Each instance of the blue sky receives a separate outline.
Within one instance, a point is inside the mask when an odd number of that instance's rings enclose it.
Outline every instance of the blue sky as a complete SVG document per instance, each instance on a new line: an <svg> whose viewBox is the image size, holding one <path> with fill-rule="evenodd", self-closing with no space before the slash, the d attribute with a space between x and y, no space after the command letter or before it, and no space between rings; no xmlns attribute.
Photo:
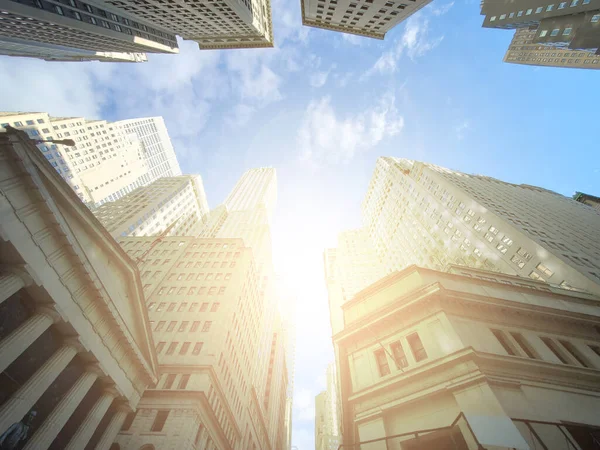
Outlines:
<svg viewBox="0 0 600 450"><path fill-rule="evenodd" d="M502 63L512 31L482 29L478 1L437 0L387 34L385 42L301 27L299 0L274 0L272 4L276 49L201 52L193 42L180 42L180 55L150 55L148 64L58 63L0 57L0 110L45 111L53 114L112 120L157 115L164 117L184 172L202 174L211 207L219 204L246 168L271 165L278 169L279 205L273 228L276 269L289 280L297 299L297 340L294 421L294 443L301 450L313 449L314 396L324 388L325 368L332 355L322 260L323 248L335 245L337 232L360 225L359 207L378 156L387 155L413 158L472 173L490 175L507 181L540 185L569 196L576 190L600 195L600 153L597 142L600 73L590 70L539 68Z"/></svg>

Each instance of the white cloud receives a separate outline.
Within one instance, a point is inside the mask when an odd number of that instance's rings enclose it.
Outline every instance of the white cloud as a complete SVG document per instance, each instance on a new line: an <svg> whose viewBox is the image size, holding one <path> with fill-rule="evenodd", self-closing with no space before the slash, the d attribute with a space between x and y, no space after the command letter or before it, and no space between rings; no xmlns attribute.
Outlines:
<svg viewBox="0 0 600 450"><path fill-rule="evenodd" d="M359 46L363 44L366 38L361 37L357 35L346 33L342 33L342 39L348 43L354 45Z"/></svg>
<svg viewBox="0 0 600 450"><path fill-rule="evenodd" d="M403 34L395 42L392 49L384 52L370 69L366 71L362 78L364 79L375 74L391 74L396 72L401 57L405 54L413 61L429 52L438 46L443 40L444 36L431 36L430 29L430 20L425 12L421 11L412 16L406 21ZM450 3L439 8L429 10L435 17L446 13L454 3Z"/></svg>
<svg viewBox="0 0 600 450"><path fill-rule="evenodd" d="M309 82L312 87L321 87L325 85L327 81L329 75L329 71L319 71L312 74L311 75L309 79Z"/></svg>
<svg viewBox="0 0 600 450"><path fill-rule="evenodd" d="M471 125L469 120L464 120L464 121L457 125L454 129L458 140L463 140L465 136L466 133L470 130L471 130Z"/></svg>
<svg viewBox="0 0 600 450"><path fill-rule="evenodd" d="M330 97L324 97L309 104L305 112L303 122L299 130L297 139L301 152L300 159L314 166L329 164L346 163L353 159L356 154L363 151L368 151L385 138L398 134L403 128L404 120L395 107L395 97L391 92L382 97L376 105L358 114L338 117L332 106Z"/></svg>
<svg viewBox="0 0 600 450"><path fill-rule="evenodd" d="M436 16L440 16L445 14L453 7L455 2L451 0L451 2L437 6L435 6L431 4L426 7L431 11L432 14Z"/></svg>

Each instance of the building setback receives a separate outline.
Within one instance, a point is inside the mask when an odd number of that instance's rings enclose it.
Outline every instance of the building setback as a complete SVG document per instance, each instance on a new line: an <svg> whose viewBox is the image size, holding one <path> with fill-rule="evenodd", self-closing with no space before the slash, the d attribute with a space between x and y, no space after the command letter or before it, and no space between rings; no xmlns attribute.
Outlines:
<svg viewBox="0 0 600 450"><path fill-rule="evenodd" d="M185 176L160 178L147 186L140 187L116 201L106 203L94 210L94 215L98 218L113 237L130 236L157 236L165 233L170 236L198 236L201 232L209 210L201 178L197 175L187 175ZM142 251L136 252L135 256L139 255Z"/></svg>
<svg viewBox="0 0 600 450"><path fill-rule="evenodd" d="M343 306L344 329L332 337L336 348L342 408L343 438L342 450L356 448L359 442L371 442L360 445L361 449L399 448L410 449L432 448L462 450L497 448L530 449L541 448L592 449L600 436L600 397L598 389L600 378L599 296L558 288L543 282L487 271L455 266L448 273L412 266L386 277L363 290Z"/></svg>
<svg viewBox="0 0 600 450"><path fill-rule="evenodd" d="M146 388L157 382L158 367L140 277L136 266L21 130L0 134L0 177L2 213L0 219L0 359L0 438L6 448L20 448L29 450L58 449L79 450L85 448L109 450L128 413L136 408ZM19 442L15 442L19 429L24 432Z"/></svg>
<svg viewBox="0 0 600 450"><path fill-rule="evenodd" d="M600 198L595 196L579 192L576 192L573 198L576 202L582 203L598 210L600 210Z"/></svg>
<svg viewBox="0 0 600 450"><path fill-rule="evenodd" d="M384 39L386 33L398 24L428 4L431 0L301 0L302 17L303 25L379 39Z"/></svg>
<svg viewBox="0 0 600 450"><path fill-rule="evenodd" d="M81 117L62 118L50 116L46 113L25 113L3 112L0 116L0 131L7 125L26 131L31 139L49 140L70 139L74 140L76 145L72 147L50 142L38 144L38 148L67 182L71 185L81 200L93 208L118 199L140 186L144 186L161 177L170 174L177 175L181 173L163 122L157 118L148 118L112 123L101 120L87 120Z"/></svg>
<svg viewBox="0 0 600 450"><path fill-rule="evenodd" d="M507 29L528 28L536 31L532 38L532 43L546 46L574 50L584 50L595 54L600 46L600 6L598 0L569 0L565 1L543 0L524 0L517 3L506 0L484 0L481 4L481 14L485 16L482 27Z"/></svg>
<svg viewBox="0 0 600 450"><path fill-rule="evenodd" d="M178 53L178 46L175 35L170 31L103 2L101 7L96 4L74 0L62 2L51 0L0 0L0 49L7 50L6 54L14 56L32 56L44 59L72 60L76 58L83 60L122 61L144 61L143 53ZM131 55L126 57L118 55L111 56L112 52Z"/></svg>
<svg viewBox="0 0 600 450"><path fill-rule="evenodd" d="M532 42L536 34L536 30L530 30L526 28L518 28L515 33L504 58L504 62L516 64L557 67L576 68L600 69L600 56L587 51L550 47Z"/></svg>
<svg viewBox="0 0 600 450"><path fill-rule="evenodd" d="M363 221L384 267L388 273L405 268L413 264L443 270L453 264L485 269L544 281L567 288L578 288L600 295L600 244L596 236L600 235L600 217L595 210L572 199L542 188L523 184L518 185L479 175L471 175L429 164L400 158L382 157L378 161L362 206Z"/></svg>

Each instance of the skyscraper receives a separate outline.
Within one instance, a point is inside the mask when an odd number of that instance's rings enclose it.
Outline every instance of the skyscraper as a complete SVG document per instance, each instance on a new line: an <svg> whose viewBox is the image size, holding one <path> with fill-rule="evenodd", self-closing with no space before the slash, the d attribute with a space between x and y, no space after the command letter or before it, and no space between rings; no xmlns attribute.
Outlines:
<svg viewBox="0 0 600 450"><path fill-rule="evenodd" d="M571 0L554 2L554 0L546 0L539 2L532 0L524 0L518 3L507 1L484 0L481 4L481 14L485 16L482 27L507 29L526 28L536 31L531 43L548 46L550 50L554 47L573 50L584 50L595 53L600 46L600 8L596 1L588 0Z"/></svg>
<svg viewBox="0 0 600 450"><path fill-rule="evenodd" d="M326 390L317 395L315 399L315 446L316 450L338 450L340 441L339 424L339 415L337 393L336 368L334 362L327 366L326 381L327 385Z"/></svg>
<svg viewBox="0 0 600 450"><path fill-rule="evenodd" d="M600 294L600 244L596 236L600 235L600 217L595 210L554 192L535 186L508 183L487 176L471 175L425 163L398 158L382 157L378 161L362 206L363 220L378 255L387 272L404 269L412 264L444 270L451 264L465 265L545 281L568 288L577 288Z"/></svg>
<svg viewBox="0 0 600 450"><path fill-rule="evenodd" d="M398 0L370 0L365 1L353 0L301 0L302 20L304 25L379 39L384 39L386 32L428 4L431 0L412 0L408 1Z"/></svg>
<svg viewBox="0 0 600 450"><path fill-rule="evenodd" d="M527 28L518 28L515 33L504 58L504 62L516 64L557 67L597 69L600 69L600 56L587 51L566 49L564 48L550 47L534 42L536 30L530 30Z"/></svg>
<svg viewBox="0 0 600 450"><path fill-rule="evenodd" d="M176 8L171 4L156 0L151 0L142 4L134 0L105 0L106 3L148 22L169 30L187 40L192 40L198 42L200 49L215 49L273 47L271 8L270 0L245 0L237 2L221 1L199 3L193 0L178 1Z"/></svg>
<svg viewBox="0 0 600 450"><path fill-rule="evenodd" d="M155 388L146 392L135 415L130 416L117 440L122 447L136 449L148 443L159 448L194 445L198 448L260 448L289 449L289 359L287 355L289 338L285 315L280 313L271 262L269 230L265 205L270 189L264 190L261 183L243 184L249 192L244 193L239 187L249 176L244 176L234 190L244 198L254 198L253 203L233 204L231 214L225 204L211 211L200 237L126 237L121 239L122 246L139 264L157 351L159 366L163 376ZM269 179L273 181L275 174L272 168ZM248 171L255 174L262 169Z"/></svg>
<svg viewBox="0 0 600 450"><path fill-rule="evenodd" d="M198 236L201 231L209 210L201 178L197 174L184 176L160 178L146 186L140 187L115 201L106 203L94 210L94 214L113 237L126 236L156 236L166 232L167 236Z"/></svg>
<svg viewBox="0 0 600 450"><path fill-rule="evenodd" d="M114 122L114 126L141 142L144 152L145 158L148 164L150 181L151 182L160 178L178 176L182 174L180 167L163 118L159 117L138 118Z"/></svg>
<svg viewBox="0 0 600 450"><path fill-rule="evenodd" d="M79 117L63 118L50 116L46 113L19 113L5 112L0 114L0 130L7 125L26 131L32 139L42 140L73 139L76 145L72 147L47 142L38 144L40 150L55 168L71 185L81 200L93 208L118 199L138 187L147 185L159 177L181 173L164 125L159 118L136 119L117 123L111 123L101 120L89 120Z"/></svg>
<svg viewBox="0 0 600 450"><path fill-rule="evenodd" d="M172 31L138 17L133 16L126 11L112 6L105 2L100 5L73 0L62 3L43 0L1 0L0 5L0 49L13 56L32 56L44 59L73 60L128 61L142 61L146 58L140 53L178 53L178 48L176 38Z"/></svg>
<svg viewBox="0 0 600 450"><path fill-rule="evenodd" d="M579 192L577 192L573 195L573 199L578 202L589 206L598 210L600 210L600 198L592 195Z"/></svg>

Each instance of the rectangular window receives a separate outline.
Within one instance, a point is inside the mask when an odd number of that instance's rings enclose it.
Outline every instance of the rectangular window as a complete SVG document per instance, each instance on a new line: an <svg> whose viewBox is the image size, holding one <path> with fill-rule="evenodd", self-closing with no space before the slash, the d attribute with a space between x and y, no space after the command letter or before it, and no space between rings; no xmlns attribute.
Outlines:
<svg viewBox="0 0 600 450"><path fill-rule="evenodd" d="M159 321L155 329L156 332L161 331L165 324L165 321Z"/></svg>
<svg viewBox="0 0 600 450"><path fill-rule="evenodd" d="M178 342L171 342L167 350L166 354L169 355L173 354L175 350L178 345Z"/></svg>
<svg viewBox="0 0 600 450"><path fill-rule="evenodd" d="M179 352L180 355L186 355L190 345L190 342L184 342Z"/></svg>
<svg viewBox="0 0 600 450"><path fill-rule="evenodd" d="M212 321L205 321L202 328L202 332L208 332L210 330L212 323Z"/></svg>
<svg viewBox="0 0 600 450"><path fill-rule="evenodd" d="M584 367L590 368L591 366L579 351L571 342L562 340L559 340L560 344Z"/></svg>
<svg viewBox="0 0 600 450"><path fill-rule="evenodd" d="M550 5L548 5L546 9L547 12L552 11L554 7L554 5L552 4Z"/></svg>
<svg viewBox="0 0 600 450"><path fill-rule="evenodd" d="M211 308L210 312L216 312L218 309L220 305L220 303L213 303L212 307Z"/></svg>
<svg viewBox="0 0 600 450"><path fill-rule="evenodd" d="M539 357L535 354L533 350L527 341L524 337L524 336L519 333L515 332L510 333L515 340L527 356L532 359L539 359Z"/></svg>
<svg viewBox="0 0 600 450"><path fill-rule="evenodd" d="M168 374L166 378L165 382L163 386L163 389L171 389L176 377L176 374Z"/></svg>
<svg viewBox="0 0 600 450"><path fill-rule="evenodd" d="M166 344L166 342L162 342L162 341L158 343L156 349L157 354L160 354L164 348Z"/></svg>
<svg viewBox="0 0 600 450"><path fill-rule="evenodd" d="M178 330L178 332L184 332L186 329L189 322L187 321L182 321L182 322Z"/></svg>
<svg viewBox="0 0 600 450"><path fill-rule="evenodd" d="M572 28L565 28L562 34L565 36L567 36L571 34Z"/></svg>
<svg viewBox="0 0 600 450"><path fill-rule="evenodd" d="M492 329L491 331L507 353L508 355L515 356L517 355L517 353L513 346L509 341L504 332L500 331L501 330Z"/></svg>
<svg viewBox="0 0 600 450"><path fill-rule="evenodd" d="M560 2L558 8L559 9L564 9L566 7L567 3L568 2Z"/></svg>
<svg viewBox="0 0 600 450"><path fill-rule="evenodd" d="M375 356L380 376L385 376L391 373L389 365L385 351L382 349L375 351Z"/></svg>
<svg viewBox="0 0 600 450"><path fill-rule="evenodd" d="M173 331L174 328L177 322L175 321L171 321L167 327L166 331L169 332Z"/></svg>
<svg viewBox="0 0 600 450"><path fill-rule="evenodd" d="M537 265L536 268L549 277L550 277L555 273L547 267L541 263Z"/></svg>
<svg viewBox="0 0 600 450"><path fill-rule="evenodd" d="M562 352L562 351L553 340L547 337L541 337L542 341L563 364L569 364L568 360Z"/></svg>
<svg viewBox="0 0 600 450"><path fill-rule="evenodd" d="M390 345L395 364L398 369L404 368L408 366L407 358L403 349L400 340L391 344Z"/></svg>
<svg viewBox="0 0 600 450"><path fill-rule="evenodd" d="M190 378L190 374L183 374L181 378L178 387L178 389L184 389L186 388ZM188 342L187 344L189 344Z"/></svg>
<svg viewBox="0 0 600 450"><path fill-rule="evenodd" d="M184 303L181 303L178 309L178 312L183 312L186 308L187 306L187 302L182 302Z"/></svg>
<svg viewBox="0 0 600 450"><path fill-rule="evenodd" d="M423 360L427 358L427 354L425 349L418 334L417 333L413 333L406 338L409 345L416 361L418 362Z"/></svg>
<svg viewBox="0 0 600 450"><path fill-rule="evenodd" d="M195 302L191 304L190 308L190 312L195 312L197 307L198 307L198 303L196 302Z"/></svg>
<svg viewBox="0 0 600 450"><path fill-rule="evenodd" d="M151 431L156 432L160 432L163 428L169 415L170 410L161 410L163 411L158 411L154 421L151 428Z"/></svg>
<svg viewBox="0 0 600 450"><path fill-rule="evenodd" d="M203 342L197 342L195 345L192 353L194 354L192 355L198 355L200 352L203 346Z"/></svg>
<svg viewBox="0 0 600 450"><path fill-rule="evenodd" d="M156 311L158 312L162 312L160 311L164 310L165 306L166 306L166 302L161 302L157 308Z"/></svg>
<svg viewBox="0 0 600 450"><path fill-rule="evenodd" d="M201 307L200 308L200 312L205 312L207 309L209 305L209 303L202 303Z"/></svg>
<svg viewBox="0 0 600 450"><path fill-rule="evenodd" d="M198 330L200 323L200 321L194 321L192 324L190 331L191 332L196 332Z"/></svg>

